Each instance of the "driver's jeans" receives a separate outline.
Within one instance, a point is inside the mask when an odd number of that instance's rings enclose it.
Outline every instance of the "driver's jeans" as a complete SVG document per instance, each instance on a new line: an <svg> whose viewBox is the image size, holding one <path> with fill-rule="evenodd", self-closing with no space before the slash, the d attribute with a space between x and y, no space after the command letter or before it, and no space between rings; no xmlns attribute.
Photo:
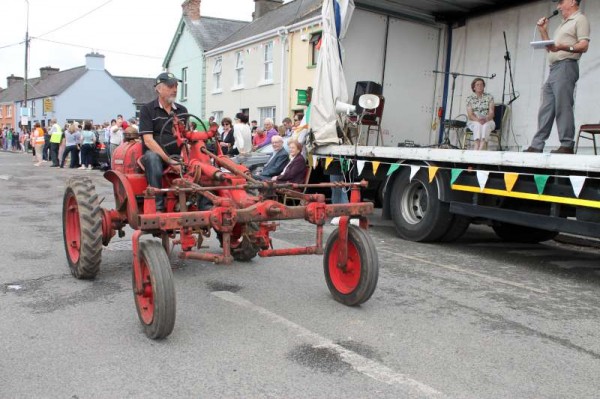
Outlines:
<svg viewBox="0 0 600 399"><path fill-rule="evenodd" d="M148 184L148 186L156 188L162 188L162 179L164 163L161 157L157 154L151 151L147 151L141 158L142 163L145 169L145 174ZM159 194L156 198L156 207L157 211L164 211L164 196Z"/></svg>

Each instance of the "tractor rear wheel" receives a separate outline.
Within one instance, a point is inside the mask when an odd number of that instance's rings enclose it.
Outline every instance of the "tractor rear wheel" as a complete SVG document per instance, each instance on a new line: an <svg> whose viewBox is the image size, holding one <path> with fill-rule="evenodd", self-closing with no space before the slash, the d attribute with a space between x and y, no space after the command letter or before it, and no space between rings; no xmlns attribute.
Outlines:
<svg viewBox="0 0 600 399"><path fill-rule="evenodd" d="M170 335L174 328L176 312L176 299L172 271L169 260L165 250L158 241L142 241L139 248L140 253L139 260L142 277L142 287L136 290L135 272L133 272L133 279L134 299L139 319L143 326L145 334L152 339L162 339Z"/></svg>
<svg viewBox="0 0 600 399"><path fill-rule="evenodd" d="M335 300L349 306L357 306L367 301L372 295L377 285L378 279L378 257L375 245L371 237L365 231L353 225L348 225L348 253L347 263L343 269L338 266L338 262L340 250L339 229L335 230L328 239L323 260L325 277L328 287Z"/></svg>
<svg viewBox="0 0 600 399"><path fill-rule="evenodd" d="M63 236L67 260L72 274L79 279L93 279L98 273L101 261L102 245L102 213L99 203L98 196L95 191L95 187L89 178L75 177L68 180L63 200Z"/></svg>

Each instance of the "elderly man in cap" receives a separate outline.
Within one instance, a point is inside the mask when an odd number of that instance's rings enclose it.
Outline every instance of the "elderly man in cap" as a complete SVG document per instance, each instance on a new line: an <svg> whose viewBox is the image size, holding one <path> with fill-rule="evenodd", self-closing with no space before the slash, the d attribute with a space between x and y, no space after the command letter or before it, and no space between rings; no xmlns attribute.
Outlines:
<svg viewBox="0 0 600 399"><path fill-rule="evenodd" d="M139 133L142 138L143 150L142 162L144 166L147 181L149 186L161 189L162 183L162 176L164 167L169 166L179 173L181 172L181 166L169 156L173 155L180 155L180 150L175 141L172 121L167 125L162 134L160 134L168 120L174 115L187 114L187 109L182 105L175 103L179 79L171 73L163 72L156 77L155 88L158 97L153 101L144 105L140 111ZM164 197L157 196L156 203L157 211L164 211Z"/></svg>
<svg viewBox="0 0 600 399"><path fill-rule="evenodd" d="M579 77L579 67L578 62L582 55L588 50L590 38L590 24L586 16L579 11L581 0L552 0L557 3L557 10L562 14L563 20L555 32L553 45L547 46L550 74L543 87L541 104L538 117L538 130L526 152L542 152L546 141L550 135L555 118L557 126L561 147L551 153L573 154L575 130L574 111L573 113L575 87ZM543 40L549 40L548 28L549 18L541 18L536 24Z"/></svg>

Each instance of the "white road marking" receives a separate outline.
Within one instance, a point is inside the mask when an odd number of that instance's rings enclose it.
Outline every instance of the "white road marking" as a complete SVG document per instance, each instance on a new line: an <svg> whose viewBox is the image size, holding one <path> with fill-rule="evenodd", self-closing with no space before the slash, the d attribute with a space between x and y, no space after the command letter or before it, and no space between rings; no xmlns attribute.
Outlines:
<svg viewBox="0 0 600 399"><path fill-rule="evenodd" d="M540 294L548 294L547 290L540 289L532 287L522 284L500 278L494 277L480 273L468 270L463 269L453 265L446 265L434 262L417 257L407 255L403 254L396 253L393 255L408 259L432 265L441 268L477 277L490 281L523 289L534 292Z"/></svg>
<svg viewBox="0 0 600 399"><path fill-rule="evenodd" d="M301 326L262 307L256 305L242 297L234 293L226 291L212 292L212 294L225 301L260 314L274 323L282 325L296 333L296 336L300 337L309 342L315 348L326 348L338 354L343 361L348 364L355 370L373 379L387 384L396 386L406 390L409 397L432 398L447 398L444 394L429 386L413 379L403 374L399 373L380 363L367 358L357 353L343 347L324 337Z"/></svg>
<svg viewBox="0 0 600 399"><path fill-rule="evenodd" d="M0 180L9 180L13 177L12 176L8 175L0 175Z"/></svg>

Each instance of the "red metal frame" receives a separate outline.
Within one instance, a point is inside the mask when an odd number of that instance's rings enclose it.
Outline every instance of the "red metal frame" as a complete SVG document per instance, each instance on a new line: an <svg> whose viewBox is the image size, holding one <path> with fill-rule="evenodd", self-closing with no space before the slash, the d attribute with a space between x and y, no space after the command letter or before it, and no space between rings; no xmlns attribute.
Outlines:
<svg viewBox="0 0 600 399"><path fill-rule="evenodd" d="M115 151L112 165L114 170L106 173L105 177L113 183L116 205L115 210L103 210L103 241L106 245L115 234L128 224L135 230L133 237L134 267L136 290L142 290L142 272L139 260L139 237L144 234L174 237L173 244L181 246L180 259L196 259L227 264L233 261L232 251L239 247L243 239L250 240L261 257L313 254L323 254L323 227L329 217L340 216L338 268L344 268L348 260L348 224L351 217L360 219L360 227L368 228L367 217L373 210L373 204L361 202L360 191L367 183L279 184L254 180L246 167L238 165L223 155L217 142L217 155L208 152L205 142L212 137L212 132L186 131L182 123L175 117L173 132L182 150L181 157L185 172L183 175L173 174L169 167L163 177L163 188L148 187L138 161L141 154L141 143L124 143ZM304 247L276 249L272 248L270 233L276 230L275 220L303 219L316 226L315 245ZM312 187L351 187L351 203L326 205L322 194L304 194L298 190ZM222 253L201 252L196 250L211 228L219 233L223 248ZM301 200L301 206L287 206L271 199L284 194ZM156 213L156 195L166 196L164 213ZM202 196L212 203L211 210L200 210L198 203ZM259 195L249 194L248 190L258 190Z"/></svg>

